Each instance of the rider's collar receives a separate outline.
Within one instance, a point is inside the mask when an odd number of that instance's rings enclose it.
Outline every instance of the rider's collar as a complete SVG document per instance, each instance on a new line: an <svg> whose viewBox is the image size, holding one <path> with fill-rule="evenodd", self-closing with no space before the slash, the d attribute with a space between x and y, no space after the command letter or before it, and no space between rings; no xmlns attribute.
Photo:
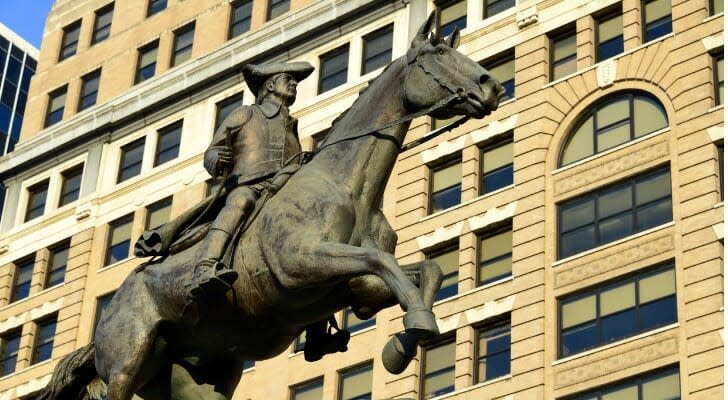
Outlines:
<svg viewBox="0 0 728 400"><path fill-rule="evenodd" d="M261 104L258 105L261 111L267 118L271 118L277 115L281 109L282 105L268 100L264 100Z"/></svg>

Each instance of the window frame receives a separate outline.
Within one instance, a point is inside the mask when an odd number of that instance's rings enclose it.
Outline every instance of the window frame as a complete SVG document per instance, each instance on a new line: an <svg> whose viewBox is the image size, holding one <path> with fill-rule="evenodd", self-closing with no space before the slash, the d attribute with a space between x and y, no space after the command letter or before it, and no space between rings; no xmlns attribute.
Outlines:
<svg viewBox="0 0 728 400"><path fill-rule="evenodd" d="M162 128L157 131L157 142L155 148L155 155L153 165L154 168L174 160L178 158L181 146L181 141L184 124L184 120L179 120L168 125ZM172 135L176 134L176 143L172 146L161 148L165 135ZM161 156L174 150L174 156L168 159L162 159Z"/></svg>
<svg viewBox="0 0 728 400"><path fill-rule="evenodd" d="M138 84L153 78L156 74L156 66L158 61L159 39L153 41L142 46L137 49L137 60L135 73L134 84ZM143 56L153 51L154 53L153 62L142 66ZM148 77L144 77L146 69L151 69L152 71Z"/></svg>
<svg viewBox="0 0 728 400"><path fill-rule="evenodd" d="M376 315L366 320L362 320L357 317L354 313L351 307L348 307L343 310L341 327L346 330L353 334L371 327L376 326ZM349 323L347 317L349 314L361 322L353 325Z"/></svg>
<svg viewBox="0 0 728 400"><path fill-rule="evenodd" d="M564 78L578 71L578 66L576 65L578 48L578 45L576 41L577 34L576 29L574 24L571 24L548 35L549 41L549 82L553 82ZM565 40L570 37L574 37L574 49L573 53L559 59L555 59L556 55L555 53L556 43ZM560 65L570 61L573 58L575 64L574 71L564 74L563 76L555 77L555 68L558 63Z"/></svg>
<svg viewBox="0 0 728 400"><path fill-rule="evenodd" d="M32 295L31 291L32 287L32 278L36 265L36 254L34 253L13 262L13 274L12 285L8 300L9 305L28 298ZM29 275L27 281L19 282L19 279L21 274L21 270L29 267ZM25 293L22 297L19 297L19 288L26 286L27 284L27 289Z"/></svg>
<svg viewBox="0 0 728 400"><path fill-rule="evenodd" d="M70 252L71 246L70 239L67 239L49 248L49 255L45 275L43 288L45 289L54 287L63 284L65 281L65 277L67 270L68 262L70 258ZM61 266L55 265L55 255L64 251L66 252L66 257L65 261ZM51 278L55 272L60 270L64 270L59 282L56 278L52 282Z"/></svg>
<svg viewBox="0 0 728 400"><path fill-rule="evenodd" d="M723 48L721 48L720 51L715 53L712 57L713 75L714 97L714 106L719 106L724 105L724 99L721 95L721 92L724 88L724 75L722 81L720 78L724 73L724 68L719 67L719 62L724 65L724 55Z"/></svg>
<svg viewBox="0 0 728 400"><path fill-rule="evenodd" d="M371 376L369 390L369 398L372 398L373 367L373 360L369 360L362 363L357 364L338 371L337 372L337 391L336 400L350 400L344 398L343 395L344 383L347 377L354 376L358 373L364 372L368 370ZM360 399L361 395L352 399Z"/></svg>
<svg viewBox="0 0 728 400"><path fill-rule="evenodd" d="M462 203L462 156L459 152L455 157L449 157L438 161L429 165L428 170L429 175L428 178L427 215L430 215L450 209ZM447 190L449 190L459 185L460 187L460 197L457 203L438 211L434 211L434 199L436 194L434 191L434 176L436 172L446 169L456 164L460 164L461 171L459 183L451 185L439 190L438 193L441 193Z"/></svg>
<svg viewBox="0 0 728 400"><path fill-rule="evenodd" d="M250 31L252 20L252 12L253 0L237 0L230 3L231 5L229 23L228 31L228 35L227 39L230 40L241 35ZM250 8L250 12L247 17L239 20L235 20L236 12L238 9L242 9L247 6ZM247 19L247 27L243 30L236 33L237 29L236 28L244 24Z"/></svg>
<svg viewBox="0 0 728 400"><path fill-rule="evenodd" d="M594 285L574 293L559 297L556 301L557 329L556 333L557 351L557 360L578 355L622 340L626 340L646 332L676 323L680 316L677 300L677 281L672 295L675 299L674 307L675 321L661 325L645 328L639 327L640 317L640 311L639 286L642 279L657 275L672 270L677 278L677 270L674 260L669 260L636 272ZM601 326L602 319L611 315L602 316L600 308L601 304L600 295L610 290L624 285L631 282L634 286L635 304L631 309L635 310L635 316L637 324L635 331L621 338L607 341L602 337ZM595 325L595 345L567 354L564 350L563 305L595 296L595 319L574 325L574 327L592 321ZM644 304L666 299L671 296L666 296L648 301Z"/></svg>
<svg viewBox="0 0 728 400"><path fill-rule="evenodd" d="M62 121L64 116L66 103L68 99L67 94L68 85L64 85L48 93L48 99L44 121L44 128L47 128ZM61 101L62 106L56 109L51 108L55 100L63 97L62 103Z"/></svg>
<svg viewBox="0 0 728 400"><path fill-rule="evenodd" d="M120 152L116 183L117 184L127 181L137 176L141 175L143 167L144 153L146 142L146 137L142 136L123 145L119 149ZM139 162L124 166L125 157L131 150L141 148L141 155L139 158ZM123 178L123 172L138 164L138 172Z"/></svg>
<svg viewBox="0 0 728 400"><path fill-rule="evenodd" d="M475 283L476 287L480 287L485 286L509 277L513 277L513 231L512 222L510 219L508 223L498 227L481 232L477 235L475 275ZM511 261L510 273L496 276L487 280L483 280L480 273L481 267L481 262L482 242L487 239L506 233L507 232L511 233L510 253L505 253L483 261L484 265L486 263L492 264L494 262L500 261L509 257Z"/></svg>
<svg viewBox="0 0 728 400"><path fill-rule="evenodd" d="M161 12L167 8L167 0L149 0L147 6L147 13L146 17L148 18Z"/></svg>
<svg viewBox="0 0 728 400"><path fill-rule="evenodd" d="M192 55L194 44L194 40L196 24L194 20L190 23L185 25L184 26L173 31L173 36L170 60L170 68L178 66L192 59ZM192 34L188 45L180 47L183 37L186 41L188 34Z"/></svg>
<svg viewBox="0 0 728 400"><path fill-rule="evenodd" d="M59 208L77 201L80 197L81 191L81 186L83 182L83 176L85 163L81 163L73 166L62 171L60 175L61 179L60 191L58 205ZM79 177L78 190L68 191L68 182L77 177ZM76 193L75 198L71 199L67 199L71 193Z"/></svg>
<svg viewBox="0 0 728 400"><path fill-rule="evenodd" d="M515 172L514 168L515 150L515 145L512 132L496 141L486 145L479 147L479 166L478 189L478 195L481 196L492 193L515 184ZM506 164L488 172L488 174L493 174L504 170L510 167L511 171L510 176L511 180L509 184L487 191L485 185L486 172L484 171L486 158L486 153L502 147L512 144L514 148L514 152L511 156L511 164Z"/></svg>
<svg viewBox="0 0 728 400"><path fill-rule="evenodd" d="M23 223L29 222L35 219L40 218L44 215L48 206L48 199L50 183L50 179L46 178L29 186L25 189L27 193L27 197L25 211L23 215ZM32 207L36 197L42 192L44 191L42 203L35 207ZM35 211L39 210L37 215L34 215Z"/></svg>
<svg viewBox="0 0 728 400"><path fill-rule="evenodd" d="M627 378L605 384L589 389L580 392L566 397L559 400L601 400L604 394L609 394L611 390L634 386L638 386L638 393L642 393L641 386L647 381L659 379L676 373L678 377L678 382L680 385L679 391L683 387L680 383L680 372L679 365L674 365L663 367L628 377ZM640 396L641 400L644 397Z"/></svg>
<svg viewBox="0 0 728 400"><path fill-rule="evenodd" d="M111 33L111 26L112 26L115 3L111 1L111 3L95 11L94 16L94 22L93 29L91 37L91 46L102 42L109 38ZM104 17L110 13L111 15L108 24L102 25L104 26L99 26L100 17Z"/></svg>
<svg viewBox="0 0 728 400"><path fill-rule="evenodd" d="M709 16L719 15L720 14L724 13L724 6L723 1L725 0L709 0L708 2L709 12ZM717 12L716 7L717 2L719 2L723 5L721 11Z"/></svg>
<svg viewBox="0 0 728 400"><path fill-rule="evenodd" d="M391 23L367 34L362 37L362 58L361 62L360 75L364 75L382 68L386 67L392 60L394 37L394 25ZM389 49L388 52L389 54L388 61L382 65L378 65L374 67L367 68L368 61L387 53L387 51L381 52L368 57L367 56L367 46L369 42L380 38L388 34L390 35Z"/></svg>
<svg viewBox="0 0 728 400"><path fill-rule="evenodd" d="M100 86L101 68L99 68L81 77L81 88L79 96L77 108L77 112L80 112L89 108L93 107L97 102L98 93ZM96 86L95 90L91 92L87 92L87 86L94 80L96 80ZM92 95L93 99L90 104L86 104L86 99L90 98Z"/></svg>
<svg viewBox="0 0 728 400"><path fill-rule="evenodd" d="M642 33L643 43L648 43L658 39L663 38L669 35L674 32L672 22L672 6L670 0L664 0L669 2L670 4L670 12L669 16L663 16L653 20L648 23L647 18L648 18L647 11L647 4L663 0L645 0L641 0L641 13ZM666 18L669 18L670 24L670 32L659 36L649 37L650 29L650 24L652 27L662 25L655 23Z"/></svg>
<svg viewBox="0 0 728 400"><path fill-rule="evenodd" d="M479 326L475 328L476 333L475 338L473 358L474 365L473 370L473 385L486 382L506 376L510 375L512 363L511 350L512 352L512 327L510 315L508 318L498 318L491 322ZM505 327L506 325L508 328L507 333L509 337L508 346L508 350L509 355L508 360L508 373L494 377L490 379L479 380L481 364L481 359L486 359L493 354L486 354L483 356L480 355L480 341L482 336L487 333L497 331ZM497 339L507 334L503 332L491 338L492 339ZM494 354L499 354L505 352L504 350Z"/></svg>
<svg viewBox="0 0 728 400"><path fill-rule="evenodd" d="M266 18L266 22L276 18L289 12L291 5L290 0L269 0L267 5ZM286 3L287 7L285 11L280 12L276 10L276 15L273 15L275 8L280 6L282 3Z"/></svg>
<svg viewBox="0 0 728 400"><path fill-rule="evenodd" d="M453 347L453 358L451 367L442 368L432 372L428 375L436 374L438 375L451 369L454 376L457 359L456 353L457 347L457 343L455 335L450 334L431 342L424 346L421 346L420 369L418 390L419 398L428 399L432 397L426 397L429 393L425 393L425 383L428 378L426 353L438 347L449 345L452 343ZM433 397L437 397L452 393L456 390L455 385L455 380L453 380L452 385L448 388L452 387L452 389L446 392L437 394Z"/></svg>
<svg viewBox="0 0 728 400"><path fill-rule="evenodd" d="M624 17L621 3L614 7L611 7L593 17L595 25L594 29L595 51L595 62L597 63L617 56L624 53L624 24L623 19ZM599 33L599 26L616 17L620 17L622 22L621 29L621 34L618 36L604 41L604 43L619 38L621 41L621 51L618 52L608 57L602 58L601 50L603 42L601 41Z"/></svg>
<svg viewBox="0 0 728 400"><path fill-rule="evenodd" d="M515 93L516 86L515 75L515 48L512 48L480 62L480 65L491 73L491 70L513 61L514 66L512 76L512 78L505 81L498 79L506 91L500 101L502 103L516 98ZM512 86L512 94L508 93L507 85ZM512 81L512 85L508 83Z"/></svg>
<svg viewBox="0 0 728 400"><path fill-rule="evenodd" d="M557 215L557 250L558 260L562 260L619 240L626 238L669 222L674 220L675 215L673 211L674 206L672 185L674 181L670 164L664 164L653 169L605 185L575 197L559 202L556 207ZM598 216L599 196L611 192L620 187L630 186L631 206L627 208L601 218ZM654 199L641 205L637 205L637 185L639 181L644 181L665 173L669 179L669 195ZM659 224L650 226L640 230L637 217L639 209L654 205L667 199L670 199L670 220ZM561 231L564 225L562 208L580 203L588 199L593 202L592 219L574 227L567 231ZM599 227L599 223L619 216L629 212L631 219L631 231L625 235L605 242L601 241ZM563 236L583 229L590 225L594 225L594 245L564 256L563 245Z"/></svg>
<svg viewBox="0 0 728 400"><path fill-rule="evenodd" d="M62 34L58 56L57 61L60 62L65 60L73 56L77 53L80 34L81 30L82 20L80 19L65 26L62 30ZM75 31L75 39L67 40L70 34Z"/></svg>
<svg viewBox="0 0 728 400"><path fill-rule="evenodd" d="M105 242L104 262L103 263L102 268L116 264L129 258L131 253L131 242L134 219L134 213L129 213L108 223L107 236ZM113 235L115 229L117 229L126 224L130 224L130 237L123 242L128 242L127 247L127 254L125 258L116 260L112 260L112 248L121 244L122 242L115 244L112 243Z"/></svg>
<svg viewBox="0 0 728 400"><path fill-rule="evenodd" d="M515 0L483 0L483 19L487 19L499 14L503 13L512 8L515 8ZM489 13L489 6L492 6L497 3L501 3L503 2L508 3L512 3L512 5L500 11L493 13Z"/></svg>
<svg viewBox="0 0 728 400"><path fill-rule="evenodd" d="M219 128L223 125L224 121L238 108L243 106L244 96L244 92L241 91L226 97L223 99L215 103L215 119L214 132L217 132Z"/></svg>
<svg viewBox="0 0 728 400"><path fill-rule="evenodd" d="M427 260L433 260L439 257L454 251L458 262L454 271L443 275L443 282L452 275L456 278L454 285L450 285L446 287L441 286L435 297L435 301L438 301L450 298L456 296L459 292L459 251L460 251L458 237L424 253ZM445 291L443 294L443 290L454 286L454 293L449 295Z"/></svg>
<svg viewBox="0 0 728 400"><path fill-rule="evenodd" d="M467 8L467 0L451 0L439 1L435 0L435 4L441 11L441 15L443 15L449 7L453 7L460 3L464 3L465 7L465 14L446 23L442 21L441 28L441 32L443 37L450 35L454 30L456 28L460 29L461 31L467 28L468 19ZM453 27L451 31L450 29L451 25ZM461 25L462 20L462 27Z"/></svg>
<svg viewBox="0 0 728 400"><path fill-rule="evenodd" d="M151 221L151 217L154 212L159 211L165 208L169 208L169 215L166 222L162 223L162 224L166 223L170 221L172 204L173 204L173 196L170 195L151 204L145 207L145 230L150 231L148 230L156 229L162 225L152 227L150 225Z"/></svg>
<svg viewBox="0 0 728 400"><path fill-rule="evenodd" d="M349 68L350 56L349 58L350 47L349 43L344 44L319 56L319 64L318 85L317 94L322 94L330 91L347 84L349 80ZM334 59L342 54L346 54L345 68L342 70L338 70L333 73L326 76L323 75L325 71L324 68L326 62ZM324 88L324 84L326 80L343 72L345 73L345 78L343 82L336 85Z"/></svg>
<svg viewBox="0 0 728 400"><path fill-rule="evenodd" d="M93 322L92 335L96 331L101 315L108 305L116 292L116 290L96 297L95 305L94 324Z"/></svg>
<svg viewBox="0 0 728 400"><path fill-rule="evenodd" d="M31 359L29 364L33 365L52 359L54 344L57 333L58 314L52 314L35 321L34 320L35 328L35 334ZM53 325L53 333L49 338L43 339L40 330L51 325ZM40 359L41 355L41 349L50 344L50 352L47 358Z"/></svg>
<svg viewBox="0 0 728 400"><path fill-rule="evenodd" d="M289 400L296 400L297 390L305 389L309 388L308 390L316 387L320 387L323 394L324 386L324 376L318 376L318 377L289 386Z"/></svg>
<svg viewBox="0 0 728 400"><path fill-rule="evenodd" d="M2 333L0 336L0 357L3 357L0 360L0 378L7 376L16 372L21 340L22 340L22 330L20 326ZM12 351L8 351L8 343L12 340L17 340L17 347ZM14 359L12 370L5 373L6 365L6 361Z"/></svg>

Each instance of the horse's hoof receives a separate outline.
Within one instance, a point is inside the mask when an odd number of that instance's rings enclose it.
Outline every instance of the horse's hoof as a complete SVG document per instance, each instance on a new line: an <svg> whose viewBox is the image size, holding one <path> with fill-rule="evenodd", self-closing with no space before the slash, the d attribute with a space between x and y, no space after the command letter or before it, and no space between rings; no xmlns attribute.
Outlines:
<svg viewBox="0 0 728 400"><path fill-rule="evenodd" d="M434 313L430 310L424 309L420 309L416 310L410 310L405 313L403 322L406 332L410 333L423 340L429 340L439 335L439 329L438 329Z"/></svg>
<svg viewBox="0 0 728 400"><path fill-rule="evenodd" d="M416 354L417 342L412 336L405 333L397 333L386 344L382 352L382 361L387 371L393 374L400 374L405 370Z"/></svg>

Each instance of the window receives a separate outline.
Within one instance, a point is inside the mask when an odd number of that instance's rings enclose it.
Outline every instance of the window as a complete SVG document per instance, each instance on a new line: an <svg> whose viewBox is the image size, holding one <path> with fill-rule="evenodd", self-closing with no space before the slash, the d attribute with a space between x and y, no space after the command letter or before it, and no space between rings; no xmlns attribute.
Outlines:
<svg viewBox="0 0 728 400"><path fill-rule="evenodd" d="M171 196L154 203L147 207L145 230L151 230L156 229L170 220L172 202L172 198Z"/></svg>
<svg viewBox="0 0 728 400"><path fill-rule="evenodd" d="M195 24L193 23L174 32L174 39L171 66L174 67L190 59L192 52L193 43L195 28Z"/></svg>
<svg viewBox="0 0 728 400"><path fill-rule="evenodd" d="M363 38L363 55L362 74L366 74L377 69L385 66L391 62L392 58L393 28L391 24L387 26L369 34Z"/></svg>
<svg viewBox="0 0 728 400"><path fill-rule="evenodd" d="M661 103L651 96L638 92L618 95L601 102L587 112L572 131L566 141L561 153L560 166L564 166L638 138L668 127L668 122L665 110Z"/></svg>
<svg viewBox="0 0 728 400"><path fill-rule="evenodd" d="M493 60L485 63L484 68L489 71L491 75L499 81L506 91L501 99L501 102L514 98L515 94L515 63L513 49L504 54L497 57Z"/></svg>
<svg viewBox="0 0 728 400"><path fill-rule="evenodd" d="M512 275L512 229L509 225L507 229L482 237L479 241L478 253L479 257L477 276L478 280L478 285L484 285Z"/></svg>
<svg viewBox="0 0 728 400"><path fill-rule="evenodd" d="M167 0L149 0L147 12L147 17L149 17L155 14L164 10L167 6Z"/></svg>
<svg viewBox="0 0 728 400"><path fill-rule="evenodd" d="M26 298L29 296L33 271L35 264L35 254L25 259L15 262L15 269L13 286L9 302L12 303Z"/></svg>
<svg viewBox="0 0 728 400"><path fill-rule="evenodd" d="M599 18L596 22L597 45L596 54L597 62L605 60L620 54L624 51L623 29L622 16L622 10L618 9Z"/></svg>
<svg viewBox="0 0 728 400"><path fill-rule="evenodd" d="M643 0L644 9L644 43L648 42L671 33L672 31L671 4L671 0Z"/></svg>
<svg viewBox="0 0 728 400"><path fill-rule="evenodd" d="M154 76L156 68L156 62L158 46L158 41L154 41L138 50L138 61L135 79L135 83L140 83Z"/></svg>
<svg viewBox="0 0 728 400"><path fill-rule="evenodd" d="M555 81L575 72L577 69L576 44L576 37L575 28L572 27L566 31L558 34L551 38L551 81Z"/></svg>
<svg viewBox="0 0 728 400"><path fill-rule="evenodd" d="M290 8L290 0L269 0L268 13L268 20L273 19L288 12Z"/></svg>
<svg viewBox="0 0 728 400"><path fill-rule="evenodd" d="M99 297L96 300L96 307L94 323L94 327L93 331L95 332L97 326L103 312L107 308L111 301L115 293L116 292L112 292Z"/></svg>
<svg viewBox="0 0 728 400"><path fill-rule="evenodd" d="M142 165L143 155L145 142L145 138L141 138L121 147L120 167L117 177L117 183L120 183L135 176L140 174Z"/></svg>
<svg viewBox="0 0 728 400"><path fill-rule="evenodd" d="M435 301L447 298L456 295L458 291L459 254L458 244L456 243L427 256L427 258L433 260L439 265L443 272L443 280L439 290L435 298Z"/></svg>
<svg viewBox="0 0 728 400"><path fill-rule="evenodd" d="M343 324L342 328L347 330L352 334L359 331L363 330L376 324L376 317L373 317L367 320L363 320L358 318L350 307L349 307L344 310Z"/></svg>
<svg viewBox="0 0 728 400"><path fill-rule="evenodd" d="M674 265L654 272L643 273L590 291L563 299L559 301L559 356L564 357L672 323L677 321L675 274Z"/></svg>
<svg viewBox="0 0 728 400"><path fill-rule="evenodd" d="M0 338L0 376L5 376L15 372L20 344L21 336L21 330L15 330L15 331L4 333Z"/></svg>
<svg viewBox="0 0 728 400"><path fill-rule="evenodd" d="M513 162L513 143L511 137L507 141L498 143L492 146L487 147L481 150L481 158L482 172L480 182L479 194L483 195L513 184L514 179Z"/></svg>
<svg viewBox="0 0 728 400"><path fill-rule="evenodd" d="M67 26L63 30L63 34L59 56L58 60L59 62L68 58L76 54L79 36L81 25L81 19Z"/></svg>
<svg viewBox="0 0 728 400"><path fill-rule="evenodd" d="M454 338L447 342L431 347L424 349L421 362L422 366L422 380L420 394L420 398L424 399L428 399L454 391L455 373L455 343Z"/></svg>
<svg viewBox="0 0 728 400"><path fill-rule="evenodd" d="M104 266L110 265L125 259L129 257L130 250L131 234L133 218L133 214L130 214L114 221L109 224L109 231Z"/></svg>
<svg viewBox="0 0 728 400"><path fill-rule="evenodd" d="M430 214L452 207L460 203L461 199L461 182L462 178L461 167L461 159L456 159L443 165L431 168L429 205L428 210Z"/></svg>
<svg viewBox="0 0 728 400"><path fill-rule="evenodd" d="M323 377L321 377L309 382L298 385L291 388L291 400L321 400L323 397Z"/></svg>
<svg viewBox="0 0 728 400"><path fill-rule="evenodd" d="M95 18L91 44L97 44L107 39L110 35L112 21L114 8L114 3L112 3L95 12Z"/></svg>
<svg viewBox="0 0 728 400"><path fill-rule="evenodd" d="M154 165L155 167L177 158L179 153L181 136L183 124L181 120L159 131L157 146L155 153L155 158Z"/></svg>
<svg viewBox="0 0 728 400"><path fill-rule="evenodd" d="M28 188L28 201L24 221L27 222L43 215L46 204L49 180L45 180Z"/></svg>
<svg viewBox="0 0 728 400"><path fill-rule="evenodd" d="M75 201L79 198L84 164L79 165L74 167L61 173L61 177L62 181L61 186L61 192L59 200L59 207L60 207Z"/></svg>
<svg viewBox="0 0 728 400"><path fill-rule="evenodd" d="M445 127L455 122L461 118L463 117L461 115L457 115L450 118L444 119L434 118L434 116L431 120L431 122L433 130L434 130Z"/></svg>
<svg viewBox="0 0 728 400"><path fill-rule="evenodd" d="M312 147L312 151L318 151L322 146L323 144L329 131L328 129L323 131L322 131L313 135L312 136L312 140L313 142Z"/></svg>
<svg viewBox="0 0 728 400"><path fill-rule="evenodd" d="M339 381L340 383L338 400L371 400L372 398L371 392L372 388L372 364L370 361L369 363L356 367L340 373Z"/></svg>
<svg viewBox="0 0 728 400"><path fill-rule="evenodd" d="M474 383L482 382L510 374L511 352L511 330L510 321L491 327L480 329L478 333L476 369L476 379Z"/></svg>
<svg viewBox="0 0 728 400"><path fill-rule="evenodd" d="M709 13L710 15L714 15L719 14L724 12L724 0L710 0L709 2L710 10L709 8Z"/></svg>
<svg viewBox="0 0 728 400"><path fill-rule="evenodd" d="M669 166L592 192L573 200L568 201L558 206L559 214L559 258L564 258L662 224L672 220L671 181Z"/></svg>
<svg viewBox="0 0 728 400"><path fill-rule="evenodd" d="M53 346L56 330L57 316L52 316L36 323L36 336L33 351L32 359L30 365L50 359L52 355Z"/></svg>
<svg viewBox="0 0 728 400"><path fill-rule="evenodd" d="M45 288L49 288L60 284L64 282L69 256L70 242L66 240L66 242L55 246L50 251L47 270L45 278Z"/></svg>
<svg viewBox="0 0 728 400"><path fill-rule="evenodd" d="M101 72L100 68L82 77L82 84L78 107L79 112L88 108L96 104L99 86Z"/></svg>
<svg viewBox="0 0 728 400"><path fill-rule="evenodd" d="M488 18L505 11L511 8L515 7L515 0L485 0L484 5L483 18Z"/></svg>
<svg viewBox="0 0 728 400"><path fill-rule="evenodd" d="M724 147L722 142L716 145L718 161L718 168L719 189L720 201L723 202L724 200L724 181L723 183L724 177Z"/></svg>
<svg viewBox="0 0 728 400"><path fill-rule="evenodd" d="M64 86L48 94L49 98L46 114L44 128L46 128L62 120L64 112L64 108L66 100L67 86Z"/></svg>
<svg viewBox="0 0 728 400"><path fill-rule="evenodd" d="M294 342L294 353L297 353L303 351L305 346L306 340L305 330L297 338Z"/></svg>
<svg viewBox="0 0 728 400"><path fill-rule="evenodd" d="M243 92L231 96L217 103L216 104L215 133L220 128L225 120L234 110L243 105Z"/></svg>
<svg viewBox="0 0 728 400"><path fill-rule="evenodd" d="M724 104L724 56L722 50L719 55L714 56L714 74L715 96L715 106Z"/></svg>
<svg viewBox="0 0 728 400"><path fill-rule="evenodd" d="M245 370L250 369L255 367L255 361L253 360L244 360L243 363L243 370Z"/></svg>
<svg viewBox="0 0 728 400"><path fill-rule="evenodd" d="M231 8L230 25L228 35L228 39L231 39L240 35L246 32L250 29L251 22L252 8L253 0L245 0L232 3Z"/></svg>
<svg viewBox="0 0 728 400"><path fill-rule="evenodd" d="M322 93L342 85L346 83L347 77L349 46L345 45L321 56L320 59L320 65L321 65L319 81L319 87L318 94Z"/></svg>
<svg viewBox="0 0 728 400"><path fill-rule="evenodd" d="M453 1L445 2L438 4L441 10L441 30L443 37L449 35L457 28L461 30L466 28L467 24L467 0L457 0Z"/></svg>
<svg viewBox="0 0 728 400"><path fill-rule="evenodd" d="M569 397L568 400L612 400L633 399L650 400L654 399L665 400L678 400L681 398L679 369L676 367L666 371L652 372L636 378L630 378L626 380L612 384L575 396Z"/></svg>

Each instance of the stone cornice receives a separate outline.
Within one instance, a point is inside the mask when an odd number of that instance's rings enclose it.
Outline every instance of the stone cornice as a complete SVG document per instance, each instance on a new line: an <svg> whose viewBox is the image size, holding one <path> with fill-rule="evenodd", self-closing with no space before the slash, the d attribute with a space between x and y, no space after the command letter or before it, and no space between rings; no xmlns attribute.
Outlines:
<svg viewBox="0 0 728 400"><path fill-rule="evenodd" d="M154 113L156 109L180 98L191 97L195 92L216 80L235 73L246 63L259 60L293 57L292 51L298 46L305 46L305 38L313 32L324 30L335 24L345 23L352 16L360 14L362 10L391 3L398 8L403 6L400 2L389 0L333 0L322 2L316 2L310 6L294 12L236 40L227 43L221 47L199 58L133 87L122 95L63 121L44 130L28 140L18 144L14 152L0 158L0 180L4 180L73 146L79 145L107 132L117 130L126 123Z"/></svg>

